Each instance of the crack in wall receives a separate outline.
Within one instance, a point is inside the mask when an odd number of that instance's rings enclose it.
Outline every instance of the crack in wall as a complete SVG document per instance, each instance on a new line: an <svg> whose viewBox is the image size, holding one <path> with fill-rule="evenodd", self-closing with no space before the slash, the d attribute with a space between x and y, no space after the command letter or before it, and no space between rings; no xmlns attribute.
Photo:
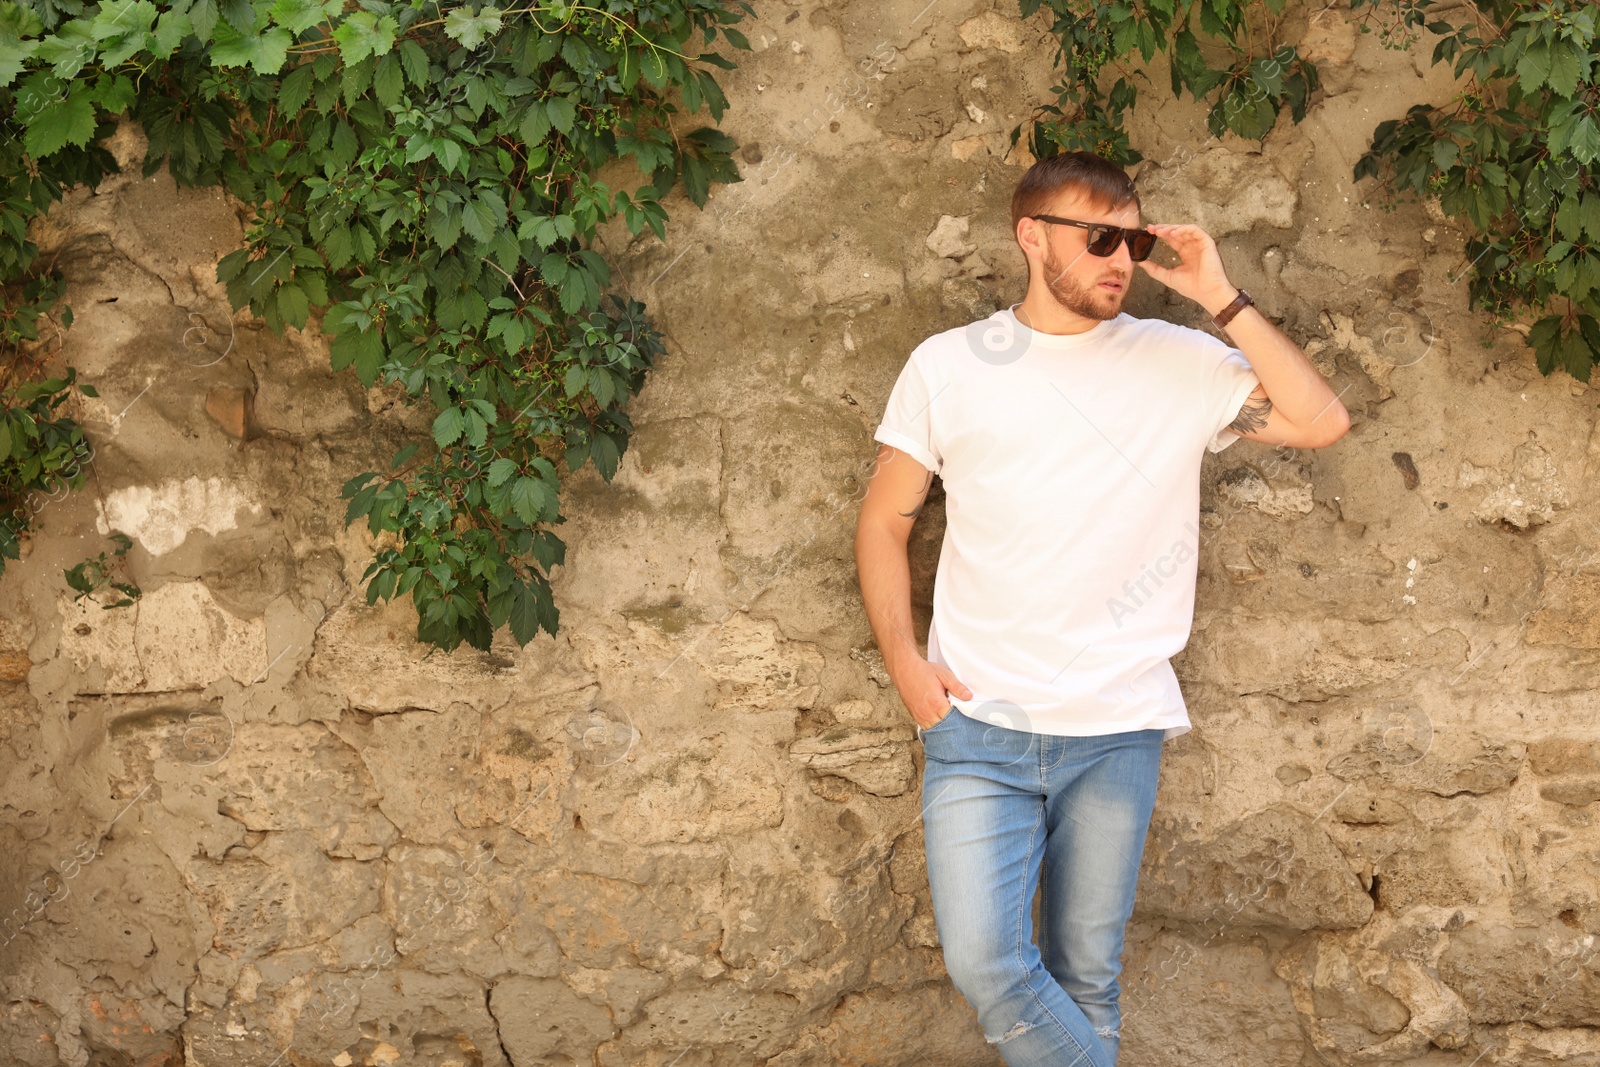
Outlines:
<svg viewBox="0 0 1600 1067"><path fill-rule="evenodd" d="M485 987L484 994L485 1008L495 1028L495 1037L507 1064L516 1067L516 1063L506 1046L501 1031L501 1024L492 1007L492 995L494 986Z"/></svg>

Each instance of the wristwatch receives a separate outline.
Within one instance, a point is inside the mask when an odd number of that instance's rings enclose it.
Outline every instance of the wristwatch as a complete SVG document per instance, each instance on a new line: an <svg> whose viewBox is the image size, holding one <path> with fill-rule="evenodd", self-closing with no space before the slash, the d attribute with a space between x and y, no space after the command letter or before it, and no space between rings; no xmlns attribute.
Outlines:
<svg viewBox="0 0 1600 1067"><path fill-rule="evenodd" d="M1223 328L1240 311L1245 307L1254 304L1254 300L1242 287L1233 301L1213 317L1213 321L1218 328Z"/></svg>

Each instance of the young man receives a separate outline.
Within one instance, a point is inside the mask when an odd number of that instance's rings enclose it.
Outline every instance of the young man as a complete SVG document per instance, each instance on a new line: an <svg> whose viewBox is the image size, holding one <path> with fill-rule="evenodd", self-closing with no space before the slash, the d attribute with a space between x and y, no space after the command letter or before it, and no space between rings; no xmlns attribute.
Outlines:
<svg viewBox="0 0 1600 1067"><path fill-rule="evenodd" d="M1090 153L1073 152L1039 161L1021 178L1012 202L1014 233L1030 269L1025 300L983 320L935 334L916 347L895 384L875 438L881 445L854 541L862 595L879 648L924 747L923 822L932 903L947 969L1008 1065L1113 1067L1120 1044L1119 961L1157 786L1161 743L1191 728L1169 658L1185 647L1193 621L1201 459L1241 437L1300 448L1330 446L1348 430L1348 413L1305 356L1229 283L1213 239L1196 225L1141 224L1137 191L1122 169ZM936 575L926 659L913 638L906 541L935 472L945 481L947 525ZM1204 307L1238 348L1201 331L1120 311L1137 264L1148 276ZM1157 237L1172 246L1182 263L1165 268L1146 259ZM1039 942L1032 941L1032 903L1042 878Z"/></svg>

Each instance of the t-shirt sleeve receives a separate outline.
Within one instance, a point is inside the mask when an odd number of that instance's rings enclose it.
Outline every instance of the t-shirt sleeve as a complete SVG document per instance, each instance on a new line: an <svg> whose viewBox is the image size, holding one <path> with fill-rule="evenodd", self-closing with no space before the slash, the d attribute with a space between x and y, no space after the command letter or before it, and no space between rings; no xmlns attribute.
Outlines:
<svg viewBox="0 0 1600 1067"><path fill-rule="evenodd" d="M1227 427L1237 416L1246 398L1260 384L1259 378L1242 352L1204 331L1192 330L1200 346L1201 380L1201 395L1207 417L1207 451L1217 453L1239 439L1239 435Z"/></svg>
<svg viewBox="0 0 1600 1067"><path fill-rule="evenodd" d="M942 465L942 456L933 431L933 399L939 390L930 388L922 361L915 350L904 366L889 396L883 416L873 436L875 440L905 452L932 472L938 473Z"/></svg>

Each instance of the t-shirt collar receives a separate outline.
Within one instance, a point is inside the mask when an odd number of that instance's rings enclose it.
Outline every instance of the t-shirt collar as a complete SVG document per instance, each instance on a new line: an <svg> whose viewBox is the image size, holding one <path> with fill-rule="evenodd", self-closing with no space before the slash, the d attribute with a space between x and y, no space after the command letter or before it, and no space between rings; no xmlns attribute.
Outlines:
<svg viewBox="0 0 1600 1067"><path fill-rule="evenodd" d="M996 313L1008 320L1018 337L1024 340L1027 346L1052 349L1063 349L1074 348L1093 343L1106 336L1110 331L1112 324L1121 319L1125 312L1109 320L1101 320L1088 330L1075 334L1057 334L1035 331L1022 322L1016 315L1015 308L1020 306L1020 301Z"/></svg>

